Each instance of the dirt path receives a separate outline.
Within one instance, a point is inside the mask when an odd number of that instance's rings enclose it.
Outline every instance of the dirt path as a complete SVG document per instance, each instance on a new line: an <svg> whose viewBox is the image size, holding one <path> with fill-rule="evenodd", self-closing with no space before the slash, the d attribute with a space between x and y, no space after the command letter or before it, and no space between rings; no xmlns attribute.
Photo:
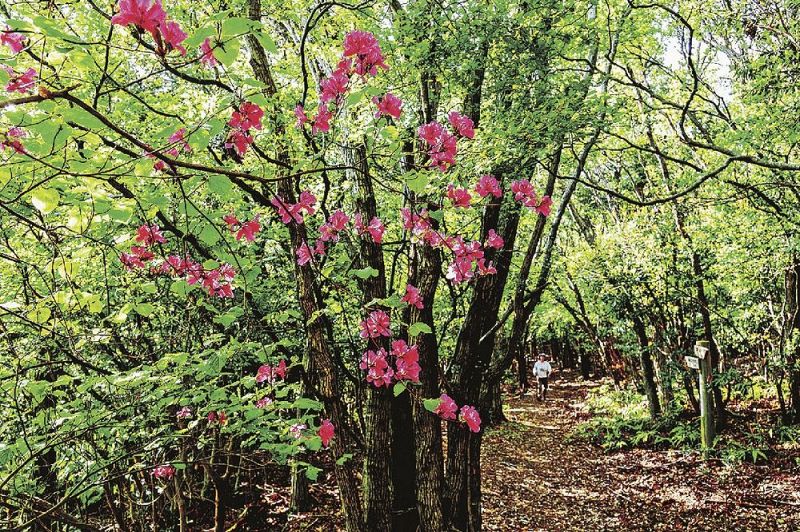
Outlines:
<svg viewBox="0 0 800 532"><path fill-rule="evenodd" d="M797 466L793 472L777 471L775 467L744 465L729 467L715 461L703 461L695 454L673 451L636 450L607 454L596 448L567 438L577 423L588 389L598 383L585 383L567 376L554 384L547 402L540 404L532 394L507 402L509 422L488 431L484 440L482 462L484 489L484 530L522 531L542 530L800 530L800 477Z"/></svg>

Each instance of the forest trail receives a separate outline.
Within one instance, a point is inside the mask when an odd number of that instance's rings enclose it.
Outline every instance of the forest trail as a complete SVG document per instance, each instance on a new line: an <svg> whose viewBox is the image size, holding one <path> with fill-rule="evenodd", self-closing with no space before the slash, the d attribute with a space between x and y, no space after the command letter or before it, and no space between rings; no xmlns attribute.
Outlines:
<svg viewBox="0 0 800 532"><path fill-rule="evenodd" d="M639 449L610 453L568 437L575 426L586 417L582 409L588 390L600 381L584 381L570 373L562 373L553 384L547 402L539 403L533 391L523 397L505 398L508 422L487 431L482 454L484 529L509 531L566 530L800 530L800 476L749 464L729 467L716 460L702 461L696 453Z"/></svg>

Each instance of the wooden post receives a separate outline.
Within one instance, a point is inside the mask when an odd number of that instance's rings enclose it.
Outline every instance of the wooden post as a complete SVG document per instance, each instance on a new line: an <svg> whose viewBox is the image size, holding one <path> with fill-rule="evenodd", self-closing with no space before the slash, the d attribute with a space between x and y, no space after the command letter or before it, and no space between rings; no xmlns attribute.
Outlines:
<svg viewBox="0 0 800 532"><path fill-rule="evenodd" d="M708 341L697 341L695 347L695 354L699 359L699 387L700 403L701 425L701 443L703 450L710 449L713 444L714 436L714 428L713 411L710 404L709 390L711 375L710 345Z"/></svg>

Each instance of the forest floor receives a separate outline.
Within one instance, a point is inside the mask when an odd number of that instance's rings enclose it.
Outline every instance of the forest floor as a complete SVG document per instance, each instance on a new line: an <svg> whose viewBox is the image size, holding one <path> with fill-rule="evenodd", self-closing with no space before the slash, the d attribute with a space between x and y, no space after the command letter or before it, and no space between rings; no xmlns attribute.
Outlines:
<svg viewBox="0 0 800 532"><path fill-rule="evenodd" d="M800 530L800 470L786 471L771 465L758 466L750 464L726 465L717 460L704 460L695 452L636 449L611 453L569 437L576 425L587 418L584 403L590 388L600 383L576 379L567 372L552 384L547 402L539 402L533 393L520 397L506 398L506 423L489 430L485 436L482 455L484 528L488 530L517 531L552 530Z"/></svg>
<svg viewBox="0 0 800 532"><path fill-rule="evenodd" d="M673 450L635 449L608 453L597 447L570 437L577 425L589 417L585 403L589 390L600 385L601 381L583 381L568 371L555 378L546 402L538 402L533 391L523 396L505 396L505 413L509 421L487 430L484 438L482 459L484 530L499 531L713 530L734 531L781 531L800 530L800 466L739 464L732 466L715 459L703 460L699 453ZM286 515L287 489L274 492L271 497L273 515L285 524L268 529L277 530L337 530L341 525L335 484L330 475L327 481L311 484L311 495L316 500L315 512ZM263 523L264 514L259 514L259 521Z"/></svg>

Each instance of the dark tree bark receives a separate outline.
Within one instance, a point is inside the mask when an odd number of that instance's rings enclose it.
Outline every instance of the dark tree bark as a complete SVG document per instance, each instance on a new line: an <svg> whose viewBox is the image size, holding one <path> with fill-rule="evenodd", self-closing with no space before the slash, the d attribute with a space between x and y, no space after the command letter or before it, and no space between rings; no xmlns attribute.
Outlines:
<svg viewBox="0 0 800 532"><path fill-rule="evenodd" d="M661 406L659 401L658 392L655 381L655 372L650 350L650 344L643 321L636 313L632 306L628 303L628 308L630 312L634 330L638 340L640 349L639 356L642 372L643 382L645 391L648 401L649 412L652 419L657 419L661 413Z"/></svg>
<svg viewBox="0 0 800 532"><path fill-rule="evenodd" d="M363 477L366 525L367 529L373 531L392 530L391 482L392 420L392 392L386 387L376 388L370 384L366 407L367 424L365 462ZM377 216L377 206L366 158L366 146L360 145L355 148L345 148L345 158L349 166L357 169L350 172L358 188L356 204L365 224ZM369 238L360 238L361 267L372 267L378 274L360 281L365 306L376 300L385 299L387 294L385 264L381 246ZM390 351L390 337L370 338L368 349ZM381 309L388 313L390 309L373 304L366 312ZM402 405L398 404L398 415L405 418L405 413L400 412Z"/></svg>

